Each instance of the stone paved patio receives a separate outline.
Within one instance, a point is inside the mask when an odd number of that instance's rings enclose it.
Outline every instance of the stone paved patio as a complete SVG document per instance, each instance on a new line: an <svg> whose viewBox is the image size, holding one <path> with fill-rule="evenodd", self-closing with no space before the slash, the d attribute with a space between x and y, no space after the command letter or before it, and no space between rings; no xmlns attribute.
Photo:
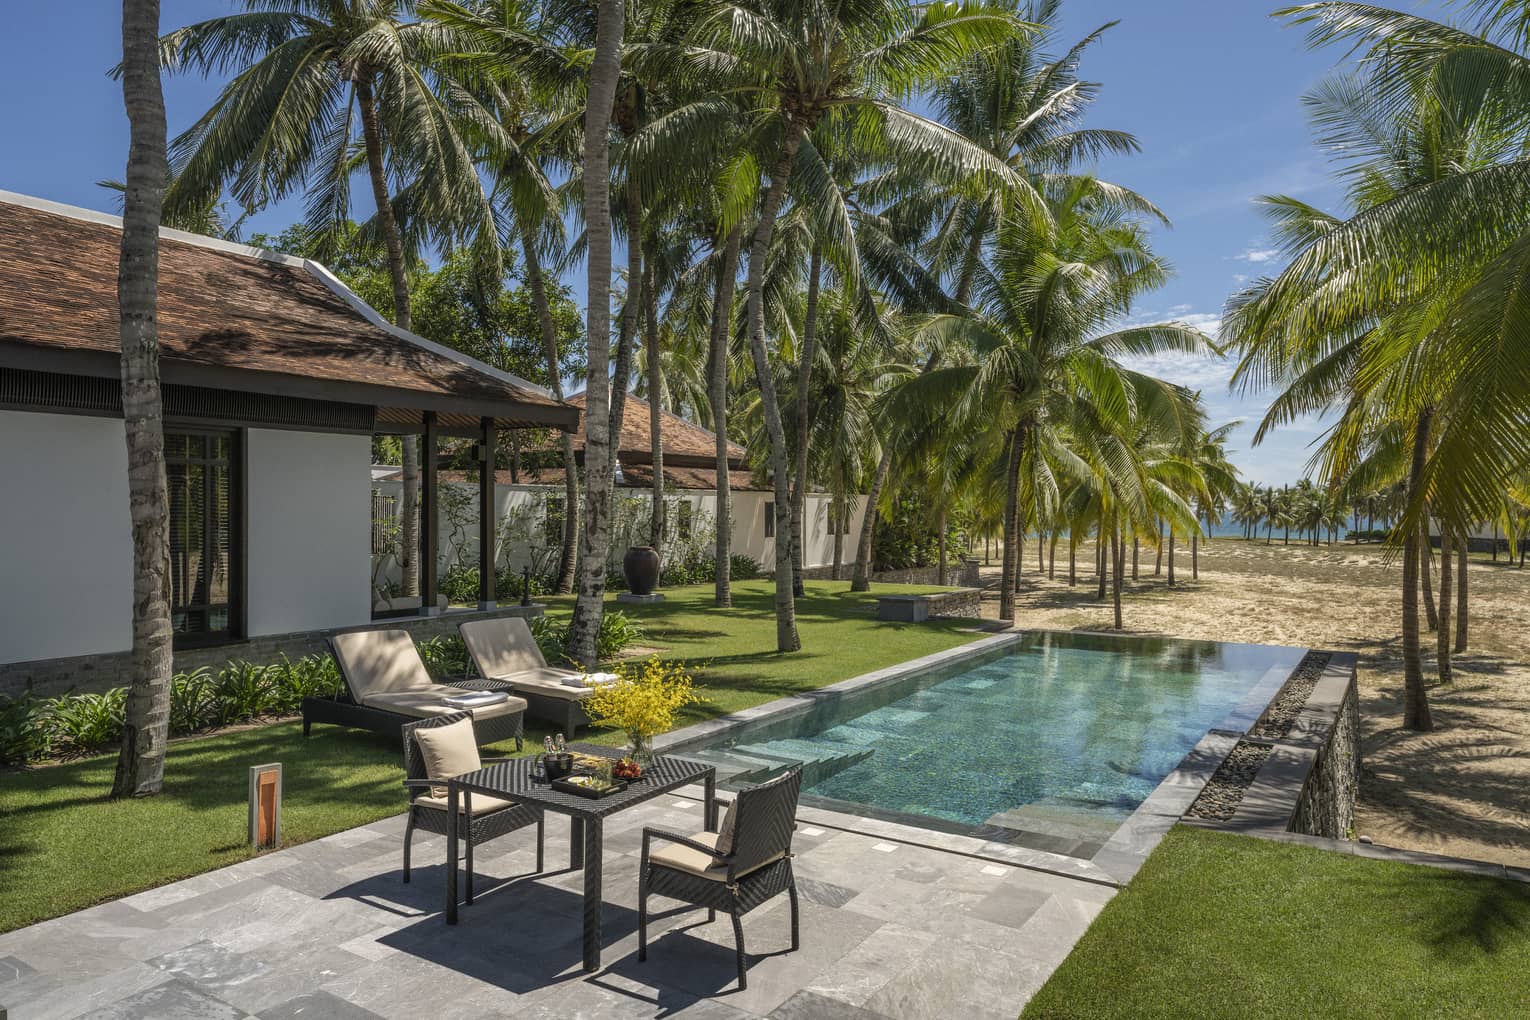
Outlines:
<svg viewBox="0 0 1530 1020"><path fill-rule="evenodd" d="M1108 886L831 826L857 822L819 812L800 822L794 846L802 905L802 950L790 953L785 896L748 915L743 923L751 961L748 991L736 991L731 929L725 918L708 925L704 911L674 911L651 923L649 960L636 960L636 875L642 825L688 832L702 827L699 799L667 797L607 821L603 967L589 976L580 968L580 873L567 870L567 822L549 818L546 874L535 878L531 832L514 833L479 849L480 896L454 929L442 922L444 840L418 838L414 882L404 886L399 878L402 815L0 936L0 1007L14 1020L83 1016L106 1018L368 1018L372 1017L493 1018L762 1017L821 1020L837 1018L1015 1017L1115 891ZM660 912L677 905L655 899Z"/></svg>

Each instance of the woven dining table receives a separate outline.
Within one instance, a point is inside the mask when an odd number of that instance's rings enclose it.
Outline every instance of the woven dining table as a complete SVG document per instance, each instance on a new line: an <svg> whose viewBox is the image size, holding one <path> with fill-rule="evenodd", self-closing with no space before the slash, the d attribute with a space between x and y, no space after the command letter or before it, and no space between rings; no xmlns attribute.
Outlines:
<svg viewBox="0 0 1530 1020"><path fill-rule="evenodd" d="M584 871L583 934L583 964L586 971L599 969L601 946L603 821L606 817L693 783L702 782L705 790L704 823L706 831L716 831L716 768L702 762L657 755L638 780L629 781L626 790L598 799L560 792L535 776L535 759L528 757L497 763L447 781L449 818L455 816L466 796L465 810L471 811L472 793L513 800L570 817L570 869ZM458 868L454 864L446 869L446 924L456 924L458 919L457 888ZM447 862L457 862L457 826L448 829ZM612 749L579 744L576 748L583 753L615 758L621 756Z"/></svg>

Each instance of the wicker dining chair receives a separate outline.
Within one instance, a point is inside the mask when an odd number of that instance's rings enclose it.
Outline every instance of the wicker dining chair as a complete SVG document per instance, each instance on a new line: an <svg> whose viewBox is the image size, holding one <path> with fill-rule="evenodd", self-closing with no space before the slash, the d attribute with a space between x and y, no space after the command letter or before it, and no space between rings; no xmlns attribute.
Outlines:
<svg viewBox="0 0 1530 1020"><path fill-rule="evenodd" d="M800 765L770 781L739 791L719 834L706 832L685 836L653 828L644 828L639 876L639 961L647 960L647 897L657 895L708 908L709 922L719 910L729 914L735 934L739 989L748 988L741 916L784 891L790 896L791 950L799 947L799 917L797 892L793 873L791 845L801 781ZM658 850L650 850L654 840L670 844ZM727 853L719 853L720 843Z"/></svg>
<svg viewBox="0 0 1530 1020"><path fill-rule="evenodd" d="M473 718L468 711L432 717L405 725L402 730L406 776L403 782L410 798L403 848L403 883L410 883L412 838L416 829L446 836L450 822L447 797L435 795L433 788L443 787L444 779L428 777L423 755L416 739L418 730L449 725ZM485 795L464 793L456 820L458 837L465 846L465 897L467 904L473 901L473 859L475 846L505 834L534 824L536 828L536 873L542 873L544 866L544 820L541 808ZM510 760L504 758L485 758L481 765ZM456 867L456 861L447 861L448 867Z"/></svg>

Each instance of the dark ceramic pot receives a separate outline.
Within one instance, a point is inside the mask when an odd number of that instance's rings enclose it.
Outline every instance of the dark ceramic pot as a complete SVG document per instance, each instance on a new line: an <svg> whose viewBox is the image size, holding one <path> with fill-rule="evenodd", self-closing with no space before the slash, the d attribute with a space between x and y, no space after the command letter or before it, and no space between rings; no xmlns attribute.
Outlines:
<svg viewBox="0 0 1530 1020"><path fill-rule="evenodd" d="M657 586L660 570L660 562L658 552L650 546L636 546L629 548L625 555L623 563L623 572L629 589L633 594L642 596L652 594Z"/></svg>

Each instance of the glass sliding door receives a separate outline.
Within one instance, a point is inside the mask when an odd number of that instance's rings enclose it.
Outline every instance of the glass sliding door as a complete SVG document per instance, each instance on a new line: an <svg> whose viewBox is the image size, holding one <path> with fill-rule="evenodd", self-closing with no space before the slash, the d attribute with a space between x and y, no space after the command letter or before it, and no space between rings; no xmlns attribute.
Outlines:
<svg viewBox="0 0 1530 1020"><path fill-rule="evenodd" d="M171 608L176 645L184 647L239 639L237 610L239 555L237 546L239 505L238 438L235 432L166 430L166 470L170 512Z"/></svg>

